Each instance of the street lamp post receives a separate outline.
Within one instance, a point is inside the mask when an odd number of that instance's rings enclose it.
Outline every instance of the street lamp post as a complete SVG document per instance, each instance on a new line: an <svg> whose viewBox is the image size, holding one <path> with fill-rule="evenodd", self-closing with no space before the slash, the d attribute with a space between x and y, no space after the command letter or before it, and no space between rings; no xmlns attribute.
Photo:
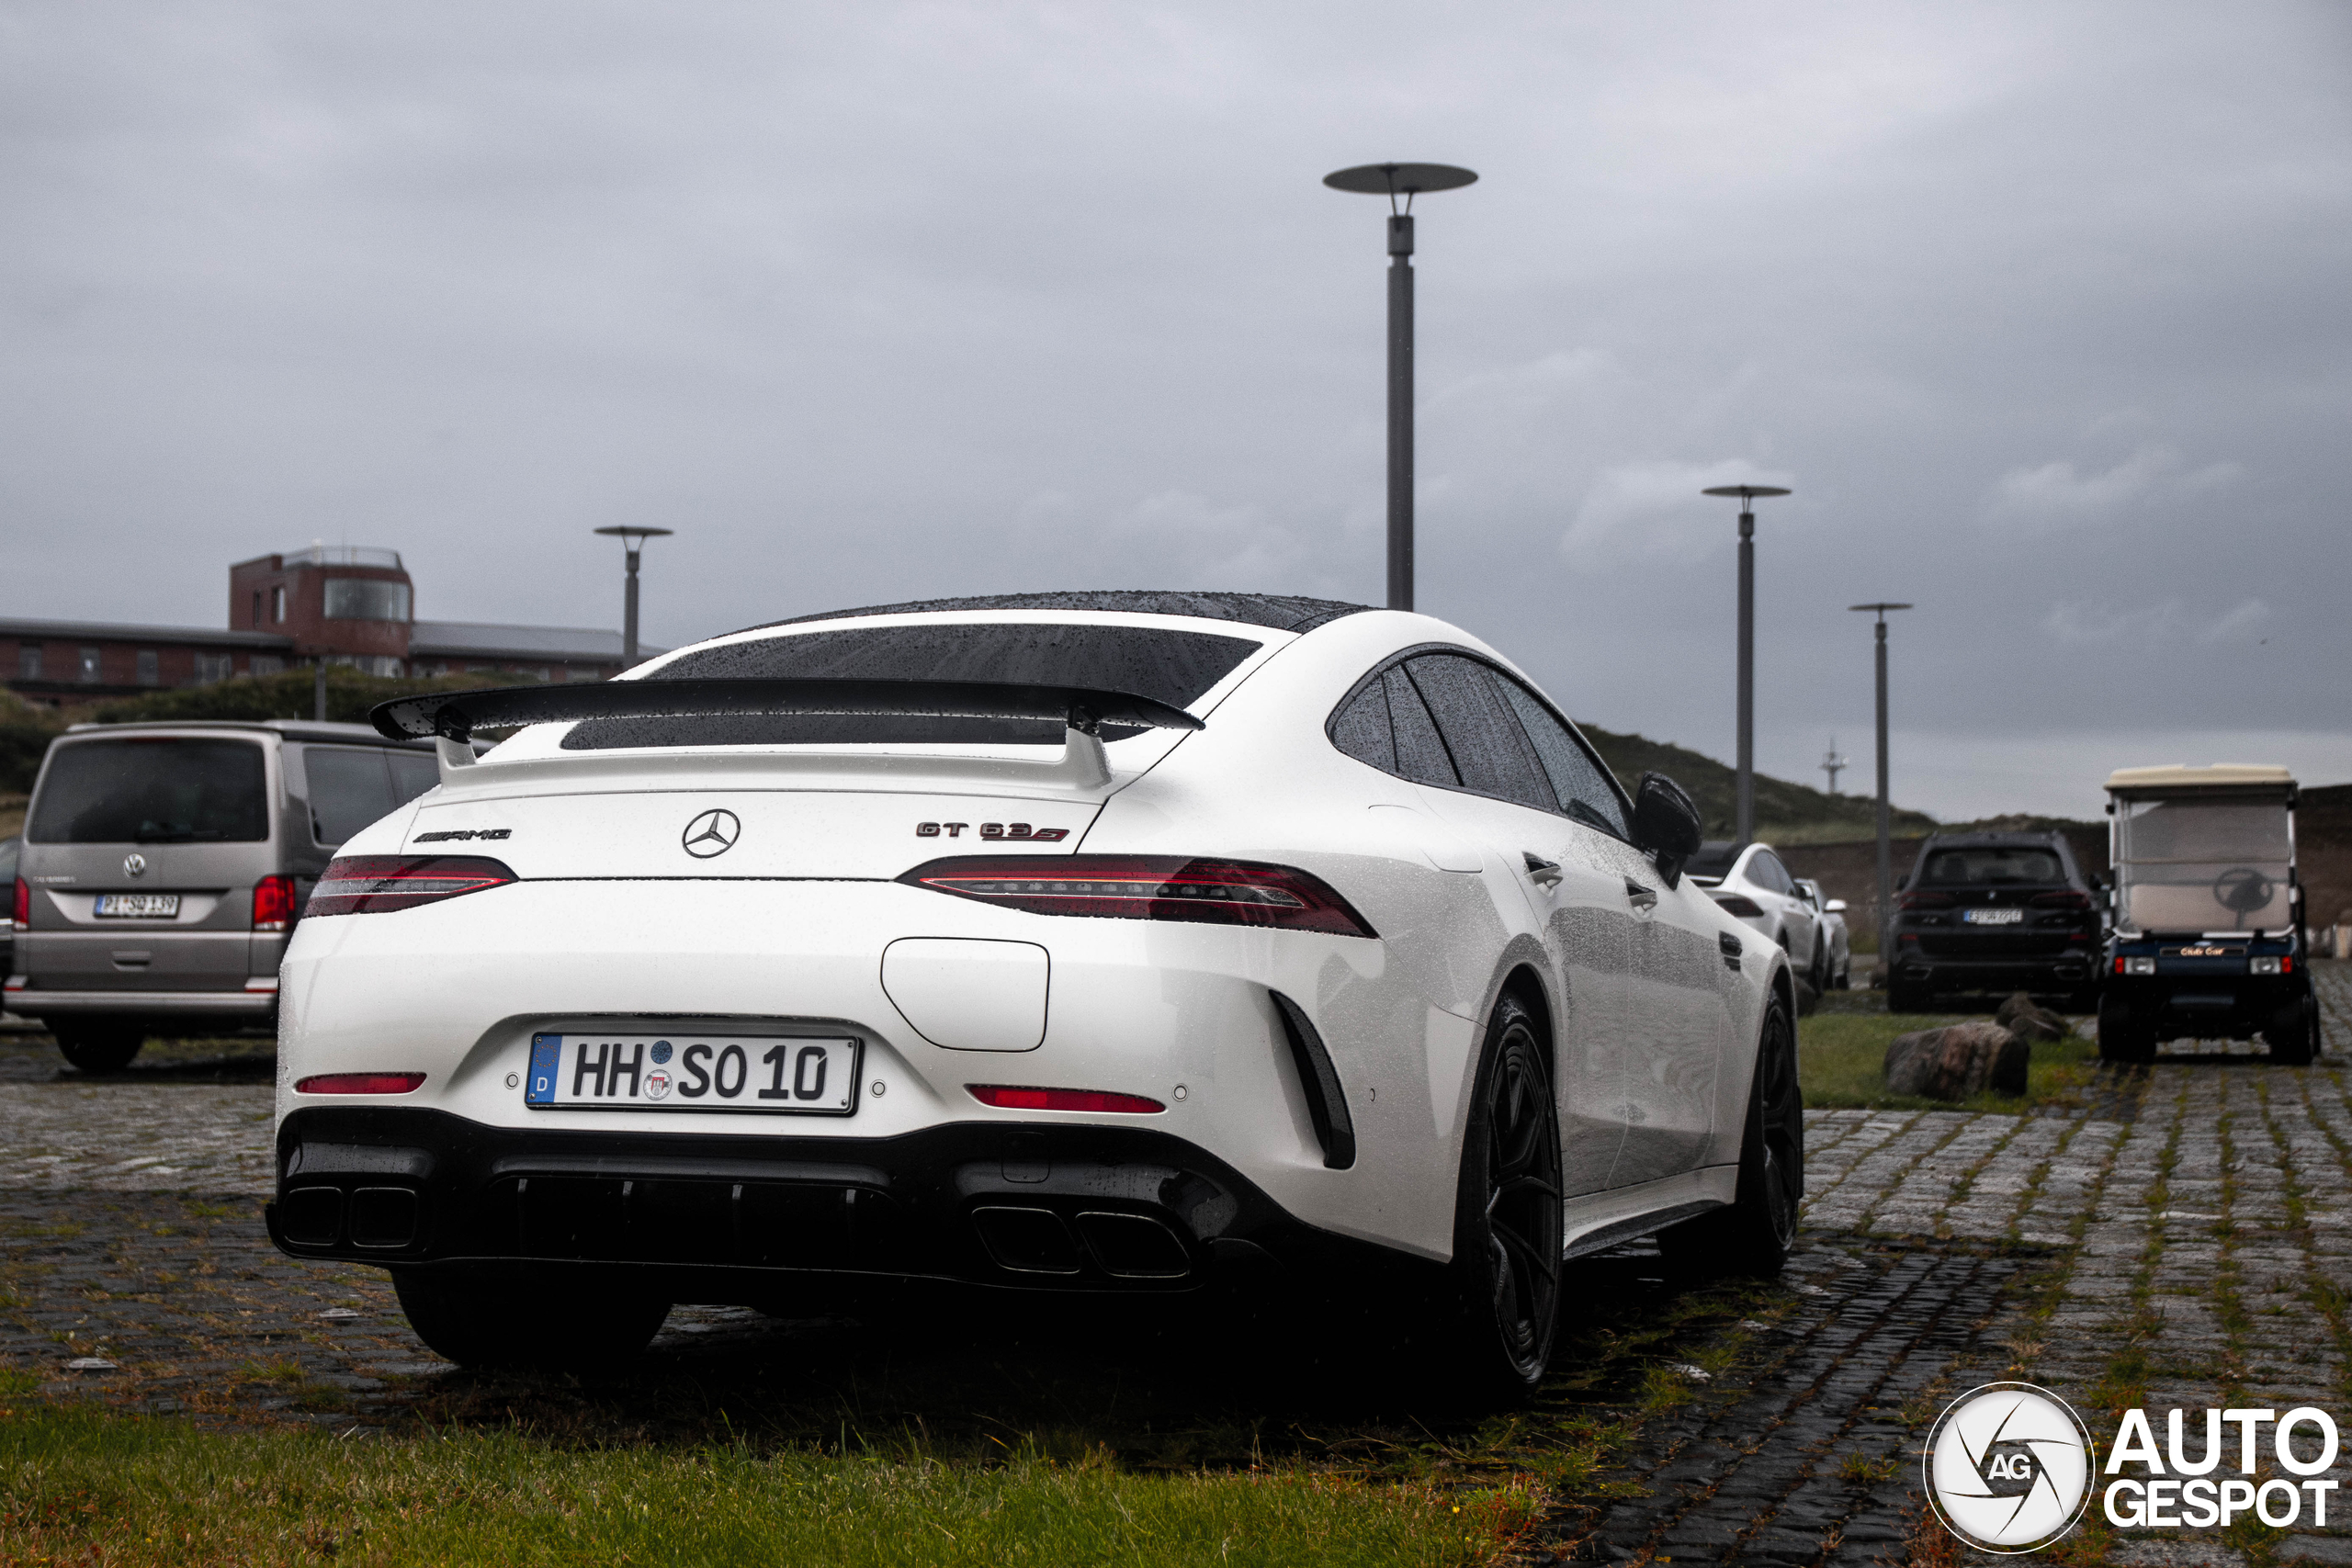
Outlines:
<svg viewBox="0 0 2352 1568"><path fill-rule="evenodd" d="M1891 976L1890 931L1892 904L1891 817L1889 784L1887 613L1915 607L1908 604L1883 602L1849 606L1850 611L1875 614L1876 812L1876 908L1881 971Z"/></svg>
<svg viewBox="0 0 2352 1568"><path fill-rule="evenodd" d="M621 537L625 544L626 564L624 647L624 669L635 665L639 656L639 573L642 541L652 536L670 536L674 530L661 527L628 525L615 525L594 529L596 535Z"/></svg>
<svg viewBox="0 0 2352 1568"><path fill-rule="evenodd" d="M1441 164L1388 163L1341 169L1324 177L1326 186L1349 192L1388 196L1393 210L1388 223L1387 408L1387 607L1408 612L1414 608L1414 294L1412 197L1417 194L1456 188L1475 182L1478 175L1467 169Z"/></svg>
<svg viewBox="0 0 2352 1568"><path fill-rule="evenodd" d="M1738 485L1705 489L1702 495L1740 498L1743 506L1738 518L1737 706L1736 841L1742 847L1752 840L1754 832L1753 739L1754 568L1754 499L1786 496L1793 492L1780 487Z"/></svg>

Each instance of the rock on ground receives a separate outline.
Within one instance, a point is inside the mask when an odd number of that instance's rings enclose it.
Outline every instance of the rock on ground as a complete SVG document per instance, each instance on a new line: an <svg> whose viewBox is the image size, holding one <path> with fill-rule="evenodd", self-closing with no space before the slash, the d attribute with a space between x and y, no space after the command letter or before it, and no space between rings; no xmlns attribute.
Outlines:
<svg viewBox="0 0 2352 1568"><path fill-rule="evenodd" d="M2018 1036L1996 1023L1964 1023L1903 1034L1889 1043L1883 1068L1889 1092L1957 1102L1987 1088L2007 1095L2024 1092L2030 1047Z"/></svg>

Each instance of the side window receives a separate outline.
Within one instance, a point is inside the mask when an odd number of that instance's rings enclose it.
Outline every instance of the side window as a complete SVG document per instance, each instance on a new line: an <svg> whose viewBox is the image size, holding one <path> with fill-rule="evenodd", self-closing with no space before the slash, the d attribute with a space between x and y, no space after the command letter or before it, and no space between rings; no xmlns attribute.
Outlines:
<svg viewBox="0 0 2352 1568"><path fill-rule="evenodd" d="M322 845L338 845L392 810L397 804L383 750L376 748L333 748L311 746L305 749L303 759L314 840Z"/></svg>
<svg viewBox="0 0 2352 1568"><path fill-rule="evenodd" d="M1759 886L1784 896L1794 895L1794 885L1782 863L1769 852L1756 855L1749 868L1748 878Z"/></svg>
<svg viewBox="0 0 2352 1568"><path fill-rule="evenodd" d="M1602 766L1539 698L1511 679L1497 674L1494 681L1521 724L1566 814L1623 838L1630 839L1621 798Z"/></svg>
<svg viewBox="0 0 2352 1568"><path fill-rule="evenodd" d="M1430 706L1464 788L1546 812L1557 811L1558 805L1530 749L1522 731L1499 696L1487 668L1476 660L1452 654L1427 654L1408 660L1406 667Z"/></svg>
<svg viewBox="0 0 2352 1568"><path fill-rule="evenodd" d="M1389 773L1398 772L1396 748L1383 679L1373 679L1333 716L1328 728L1330 739L1340 752Z"/></svg>
<svg viewBox="0 0 2352 1568"><path fill-rule="evenodd" d="M1392 720L1396 758L1396 773L1410 781L1449 788L1459 787L1460 780L1432 717L1401 666L1388 669L1383 677Z"/></svg>
<svg viewBox="0 0 2352 1568"><path fill-rule="evenodd" d="M438 785L439 771L435 758L412 751L392 750L385 752L392 775L392 792L395 805L404 805Z"/></svg>

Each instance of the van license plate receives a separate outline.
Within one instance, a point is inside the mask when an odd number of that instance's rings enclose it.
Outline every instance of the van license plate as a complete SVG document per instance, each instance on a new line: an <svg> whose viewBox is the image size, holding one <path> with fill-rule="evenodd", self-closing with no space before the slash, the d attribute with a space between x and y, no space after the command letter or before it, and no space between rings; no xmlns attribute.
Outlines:
<svg viewBox="0 0 2352 1568"><path fill-rule="evenodd" d="M1963 919L1966 922L1982 925L2003 925L2021 923L2025 911L2021 909L1982 908L1963 911Z"/></svg>
<svg viewBox="0 0 2352 1568"><path fill-rule="evenodd" d="M176 894L107 894L97 896L94 913L100 918L177 918L180 907L180 896Z"/></svg>
<svg viewBox="0 0 2352 1568"><path fill-rule="evenodd" d="M854 1113L858 1089L858 1041L839 1038L535 1033L524 1100L530 1107L843 1115Z"/></svg>

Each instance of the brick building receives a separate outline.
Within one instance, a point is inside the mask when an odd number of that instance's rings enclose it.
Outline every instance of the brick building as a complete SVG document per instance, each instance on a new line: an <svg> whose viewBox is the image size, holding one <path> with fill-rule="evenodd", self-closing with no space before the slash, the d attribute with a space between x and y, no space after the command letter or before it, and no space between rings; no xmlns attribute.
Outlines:
<svg viewBox="0 0 2352 1568"><path fill-rule="evenodd" d="M355 666L371 674L428 676L467 671L509 671L526 679L590 681L608 678L622 670L620 635L609 630L417 620L413 614L413 585L397 552L372 547L322 546L238 562L231 567L227 625L223 630L163 626L0 618L0 681L27 700L53 704L92 701L242 676L272 674L315 661Z"/></svg>

